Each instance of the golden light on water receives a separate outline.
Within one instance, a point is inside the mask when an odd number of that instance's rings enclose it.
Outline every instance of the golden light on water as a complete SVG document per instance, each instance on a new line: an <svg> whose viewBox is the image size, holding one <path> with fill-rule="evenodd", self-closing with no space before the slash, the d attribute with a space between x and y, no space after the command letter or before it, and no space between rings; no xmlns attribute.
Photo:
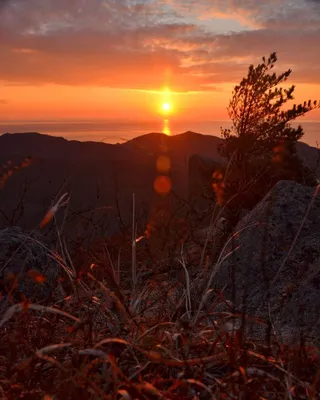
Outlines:
<svg viewBox="0 0 320 400"><path fill-rule="evenodd" d="M173 111L173 105L171 97L172 94L169 88L165 87L163 90L162 95L162 100L159 105L160 107L160 112L164 117L163 127L162 132L163 133L167 135L171 135L171 131L169 125L169 118L168 120L169 115L172 115Z"/></svg>
<svg viewBox="0 0 320 400"><path fill-rule="evenodd" d="M169 120L167 119L165 119L164 122L162 133L163 133L169 136L171 135L171 132L169 124Z"/></svg>

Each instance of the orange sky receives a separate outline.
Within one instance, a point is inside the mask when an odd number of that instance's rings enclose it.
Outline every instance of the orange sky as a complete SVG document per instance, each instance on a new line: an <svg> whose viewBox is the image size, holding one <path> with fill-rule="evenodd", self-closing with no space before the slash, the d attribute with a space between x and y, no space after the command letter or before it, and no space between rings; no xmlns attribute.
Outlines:
<svg viewBox="0 0 320 400"><path fill-rule="evenodd" d="M91 119L116 119L151 120L160 115L165 114L162 109L162 104L167 101L167 96L161 91L144 91L101 87L47 85L43 86L3 86L1 92L9 102L3 107L5 119L48 119L74 119L78 118ZM223 119L227 118L226 106L231 93L223 85L220 92L171 93L170 100L172 107L171 114L178 118L194 119L198 118ZM203 107L204 104L210 104L210 107Z"/></svg>
<svg viewBox="0 0 320 400"><path fill-rule="evenodd" d="M83 87L52 85L42 86L2 86L1 92L7 100L6 104L2 105L0 119L14 121L29 120L98 119L106 119L142 121L150 121L165 114L161 107L167 97L160 91L145 91L107 88L103 87ZM169 118L171 114L176 120L188 120L195 121L200 119L206 121L228 119L227 107L234 84L220 84L218 90L214 92L171 93L170 99L172 109L169 113ZM314 99L319 97L319 89L317 85L301 84L297 86L295 101L299 102L310 98ZM304 119L309 120L320 121L320 109L310 112Z"/></svg>
<svg viewBox="0 0 320 400"><path fill-rule="evenodd" d="M40 119L44 120L75 119L121 119L149 121L163 114L161 107L166 98L162 92L116 89L101 87L83 87L52 85L42 86L2 86L1 91L2 95L7 99L7 103L1 106L1 120L35 120ZM233 84L222 84L216 92L171 93L172 112L168 113L177 119L194 120L200 119L209 120L226 120L228 116L226 108L232 91ZM319 87L315 85L299 84L296 91L296 102L319 96ZM310 120L320 120L320 110L315 110L304 118Z"/></svg>
<svg viewBox="0 0 320 400"><path fill-rule="evenodd" d="M272 0L256 2L249 0L193 0L73 0L69 1L61 0L8 0L0 10L1 25L0 30L0 120L67 119L109 119L151 120L159 115L159 111L165 98L162 89L167 86L171 91L172 114L178 119L195 120L219 120L228 119L226 109L233 87L245 74L250 63L258 63L262 56L274 51L278 52L280 69L293 68L291 82L297 85L296 102L320 98L320 53L318 49L320 38L320 6L316 0ZM320 121L320 109L309 114L306 119Z"/></svg>

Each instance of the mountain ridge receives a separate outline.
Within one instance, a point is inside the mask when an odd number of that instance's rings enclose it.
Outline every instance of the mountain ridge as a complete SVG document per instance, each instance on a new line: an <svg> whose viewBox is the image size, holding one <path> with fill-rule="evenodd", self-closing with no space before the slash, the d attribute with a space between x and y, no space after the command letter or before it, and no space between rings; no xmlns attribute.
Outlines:
<svg viewBox="0 0 320 400"><path fill-rule="evenodd" d="M224 162L218 152L217 146L223 140L217 137L188 131L178 135L170 136L160 133L154 133L140 136L121 144L112 144L96 142L83 142L32 132L0 135L0 175L8 173L8 165L14 166L22 162L27 156L32 158L31 166L18 171L14 170L0 191L0 228L18 224L21 228L33 229L41 221L44 215L61 194L67 192L70 196L70 210L72 210L74 219L69 228L70 236L76 229L79 235L87 230L88 220L94 219L93 224L101 230L102 234L119 230L119 224L129 225L131 220L131 211L132 193L136 193L136 206L140 213L144 214L144 219L148 218L154 203L161 200L155 191L155 179L161 174L156 167L158 156L166 156L171 163L170 177L174 194L180 199L188 199L189 184L188 177L188 160L193 154L219 162ZM316 167L319 151L303 143L298 143L299 153L309 167ZM173 195L167 197L168 204L176 201ZM104 213L96 210L109 210Z"/></svg>

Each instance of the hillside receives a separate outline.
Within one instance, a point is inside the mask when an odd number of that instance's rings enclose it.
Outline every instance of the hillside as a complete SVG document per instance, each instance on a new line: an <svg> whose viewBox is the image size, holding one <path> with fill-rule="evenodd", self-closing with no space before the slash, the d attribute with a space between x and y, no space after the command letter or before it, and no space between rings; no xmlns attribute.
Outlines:
<svg viewBox="0 0 320 400"><path fill-rule="evenodd" d="M261 201L241 219L235 228L237 235L230 235L230 225L224 217L199 229L199 219L192 225L192 215L176 214L179 196L186 197L191 170L201 174L192 176L197 183L202 176L199 165L220 163L217 152L218 139L189 132L173 137L156 134L146 135L120 145L75 142L33 133L0 136L0 159L4 184L0 191L0 226L19 225L0 230L0 327L2 335L0 346L1 393L13 393L13 398L41 398L96 399L115 393L117 398L164 398L181 399L244 398L282 399L292 392L292 398L315 398L319 390L319 276L319 191L291 181L279 181ZM172 193L164 198L154 193L154 181L157 175L156 162L160 154L171 159ZM132 222L132 193L136 194L137 239L158 211L159 221L166 222L157 231L152 224L148 240L132 240L131 232L113 234ZM66 192L70 195L69 207L58 212L56 221L52 221L40 232L36 228L52 203ZM298 148L311 167L316 164L318 151L301 143ZM63 229L63 238L58 243L56 224ZM290 388L284 384L293 379Z"/></svg>
<svg viewBox="0 0 320 400"><path fill-rule="evenodd" d="M131 210L132 192L136 195L137 210L142 221L146 221L153 203L157 198L154 192L154 182L157 176L156 161L159 155L164 155L170 159L172 188L177 197L186 199L188 191L188 158L195 154L222 162L216 147L222 140L216 137L189 132L170 137L163 134L155 133L141 136L122 144L111 144L88 142L69 141L65 139L36 133L3 134L0 138L0 158L1 166L11 162L12 168L26 157L31 157L32 161L30 166L14 173L7 181L4 188L0 192L0 228L10 225L18 225L28 229L33 229L39 224L45 213L58 196L66 192L70 195L70 207L65 230L66 234L82 236L84 231L96 231L97 236L112 234L124 225L129 225L131 220ZM317 150L300 142L299 147L300 154L307 162L309 166L316 166ZM171 196L167 201L175 201L175 197ZM5 169L0 173L6 173Z"/></svg>

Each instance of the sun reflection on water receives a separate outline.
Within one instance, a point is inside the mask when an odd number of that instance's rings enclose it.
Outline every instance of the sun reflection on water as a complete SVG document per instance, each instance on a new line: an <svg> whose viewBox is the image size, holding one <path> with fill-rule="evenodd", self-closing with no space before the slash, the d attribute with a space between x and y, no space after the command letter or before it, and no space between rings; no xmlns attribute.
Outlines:
<svg viewBox="0 0 320 400"><path fill-rule="evenodd" d="M164 124L162 132L163 133L169 136L171 135L171 129L170 131L169 121L168 119L164 119Z"/></svg>

